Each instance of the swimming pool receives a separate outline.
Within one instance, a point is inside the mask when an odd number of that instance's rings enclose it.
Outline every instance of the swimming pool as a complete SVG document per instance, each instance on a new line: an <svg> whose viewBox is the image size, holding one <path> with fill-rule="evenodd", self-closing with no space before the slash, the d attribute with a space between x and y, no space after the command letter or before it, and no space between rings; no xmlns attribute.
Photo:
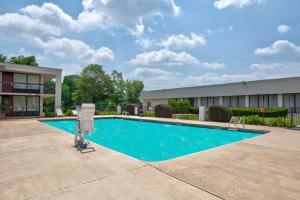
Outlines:
<svg viewBox="0 0 300 200"><path fill-rule="evenodd" d="M192 126L153 122L137 120L114 118L104 118L100 119L95 119L95 130L91 136L87 135L87 139L101 145L144 161L159 161L166 160L193 153L202 151L223 145L258 136L260 134L252 132L236 131L221 129ZM73 134L75 133L76 124L76 120L46 120L41 122Z"/></svg>

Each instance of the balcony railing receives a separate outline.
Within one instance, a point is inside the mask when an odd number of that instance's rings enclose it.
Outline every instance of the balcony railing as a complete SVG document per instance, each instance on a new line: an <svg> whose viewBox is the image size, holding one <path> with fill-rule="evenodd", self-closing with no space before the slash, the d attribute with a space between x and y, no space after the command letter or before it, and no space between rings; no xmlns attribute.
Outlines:
<svg viewBox="0 0 300 200"><path fill-rule="evenodd" d="M4 81L0 81L0 92L15 93L24 93L43 94L55 94L55 88L49 88L46 86L45 88L44 84L28 83L12 82Z"/></svg>

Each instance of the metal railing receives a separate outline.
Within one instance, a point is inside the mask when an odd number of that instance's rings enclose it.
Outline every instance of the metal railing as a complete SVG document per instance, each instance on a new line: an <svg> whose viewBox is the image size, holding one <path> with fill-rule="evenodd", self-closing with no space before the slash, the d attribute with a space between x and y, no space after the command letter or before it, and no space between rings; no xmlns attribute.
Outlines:
<svg viewBox="0 0 300 200"><path fill-rule="evenodd" d="M249 108L241 107L240 108L236 107L235 108L225 107L227 109L231 110L234 117L238 119L243 118L244 122L247 124L259 125L268 126L285 127L289 128L294 127L300 128L300 107L282 108L282 110L277 110L281 108ZM173 112L172 118L182 119L189 120L199 120L199 113L190 111L186 113L179 113ZM219 112L212 114L215 121L225 121L229 122L231 118L231 113L229 117L225 117L228 115L223 113L225 112L219 110ZM153 110L149 111L148 107L144 107L147 116L155 116ZM208 107L206 107L206 116L205 118L207 121L212 120L209 117ZM251 110L245 113L245 109ZM268 109L276 109L272 112ZM249 112L253 109L257 111Z"/></svg>
<svg viewBox="0 0 300 200"><path fill-rule="evenodd" d="M40 107L38 106L26 106L22 107L10 106L6 106L8 107L4 110L6 111L1 110L1 106L0 109L0 113L3 113L3 117L18 117L35 116L40 116Z"/></svg>
<svg viewBox="0 0 300 200"><path fill-rule="evenodd" d="M5 81L0 81L0 92L17 93L25 93L44 94L55 94L55 88L45 88L44 84L30 83L13 82Z"/></svg>

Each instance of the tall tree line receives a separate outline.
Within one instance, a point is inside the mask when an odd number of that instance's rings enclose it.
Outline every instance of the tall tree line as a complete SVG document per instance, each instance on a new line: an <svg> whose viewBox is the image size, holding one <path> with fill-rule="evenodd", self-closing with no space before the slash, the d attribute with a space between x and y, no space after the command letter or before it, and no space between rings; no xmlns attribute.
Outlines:
<svg viewBox="0 0 300 200"><path fill-rule="evenodd" d="M86 102L87 103L95 103L98 108L105 109L114 109L118 105L125 105L129 103L140 104L140 94L144 87L143 81L137 80L127 80L124 78L122 73L115 70L110 73L104 72L103 66L96 64L91 64L86 66L79 75L69 75L64 77L62 84L62 105L66 108ZM34 66L39 66L36 60L35 56L20 56L8 58L8 57L0 53L0 62L29 65ZM44 99L44 106L45 112L52 112L54 109L54 97L49 97ZM55 89L55 81L49 81L43 84L45 89Z"/></svg>

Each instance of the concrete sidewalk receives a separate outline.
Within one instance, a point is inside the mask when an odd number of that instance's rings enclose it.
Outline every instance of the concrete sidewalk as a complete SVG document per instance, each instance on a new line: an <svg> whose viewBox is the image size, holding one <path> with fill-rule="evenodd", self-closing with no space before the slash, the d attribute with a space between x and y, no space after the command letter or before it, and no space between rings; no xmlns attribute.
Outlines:
<svg viewBox="0 0 300 200"><path fill-rule="evenodd" d="M146 163L120 153L95 144L96 152L81 153L72 147L73 141L72 135L41 123L34 119L26 119L22 120L0 120L0 199L128 199L299 199L300 195L300 132L280 128L248 127L258 129L268 129L272 133L202 152L166 161L154 163ZM166 121L176 121L202 124L199 122L195 122L169 119ZM214 123L204 122L208 125L217 125ZM225 124L216 124L220 126L225 126Z"/></svg>

